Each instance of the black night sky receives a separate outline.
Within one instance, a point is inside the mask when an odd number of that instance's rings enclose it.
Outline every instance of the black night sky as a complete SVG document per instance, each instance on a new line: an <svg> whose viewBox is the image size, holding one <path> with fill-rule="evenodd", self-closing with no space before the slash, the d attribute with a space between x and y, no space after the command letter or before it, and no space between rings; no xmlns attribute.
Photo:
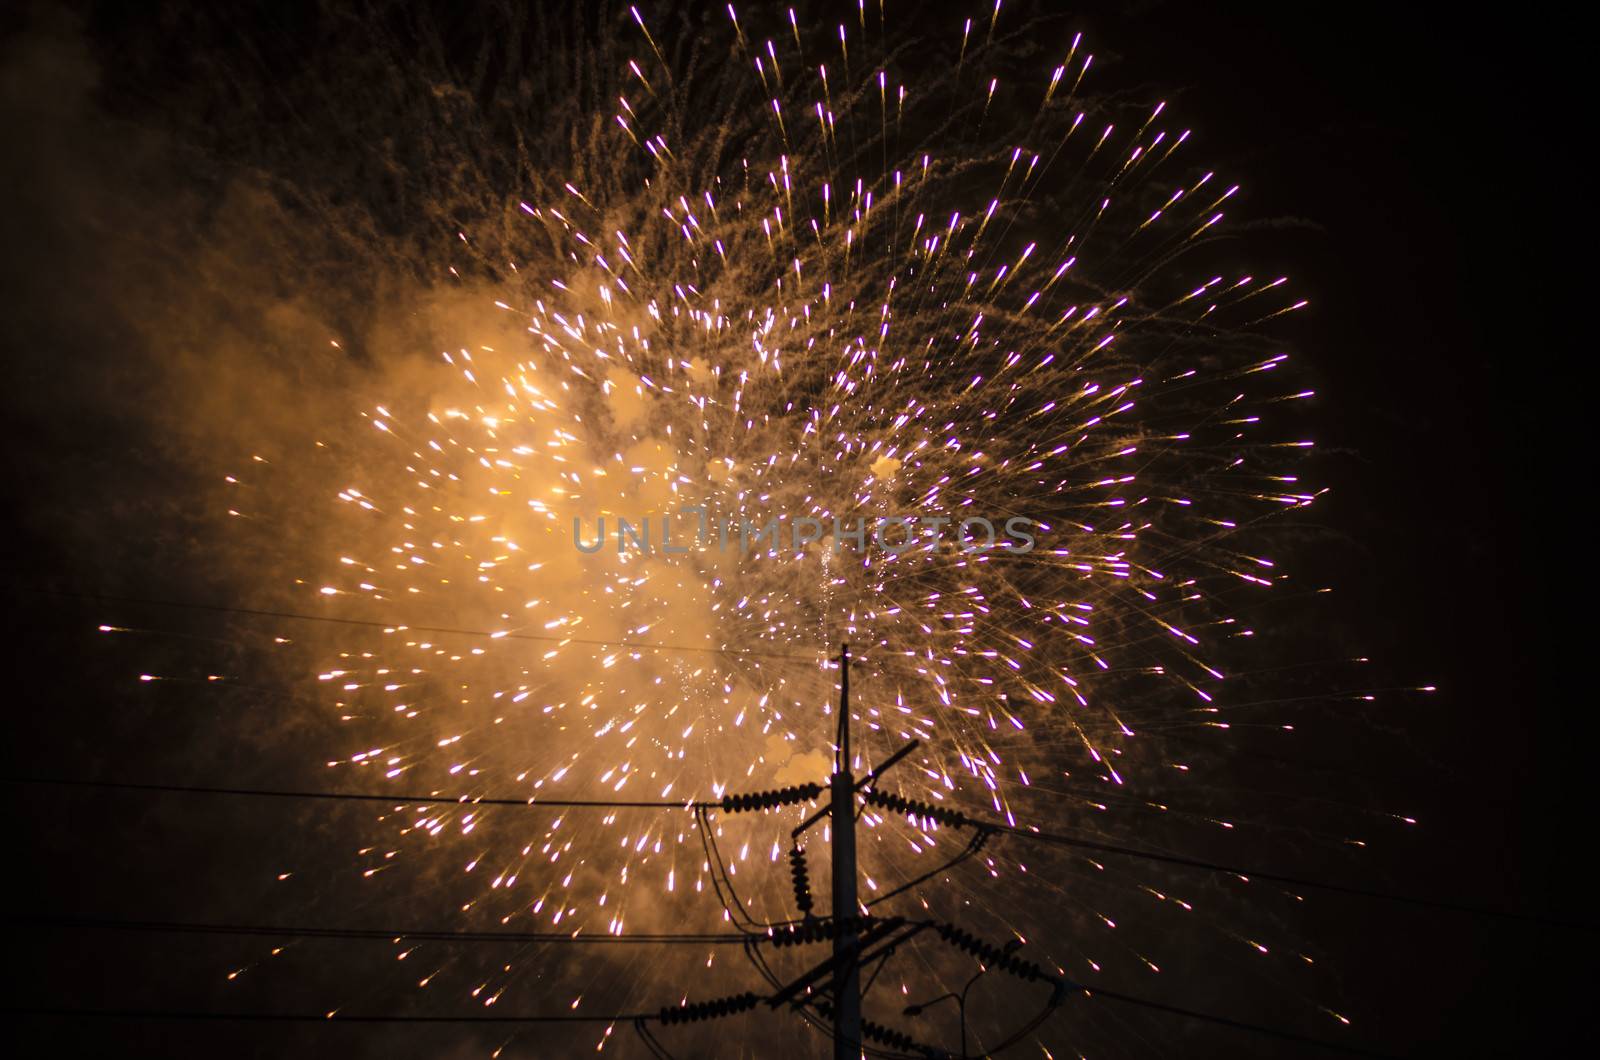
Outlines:
<svg viewBox="0 0 1600 1060"><path fill-rule="evenodd" d="M1319 954L1317 1003L1286 1009L1243 964L1177 936L1160 980L1108 976L1103 987L1250 1025L1231 1027L1137 1006L1089 1018L1070 1000L1040 1037L1056 1056L1341 1056L1262 1026L1376 1055L1532 1055L1592 1036L1580 996L1599 922L1586 888L1594 698L1583 689L1587 486L1577 475L1581 345L1576 282L1587 256L1575 26L1529 10L1148 3L1028 6L1061 42L1080 29L1096 51L1100 87L1170 103L1206 163L1245 187L1231 209L1247 259L1288 274L1310 306L1277 330L1314 398L1298 414L1319 445L1300 473L1331 489L1279 551L1302 585L1335 589L1257 645L1287 665L1365 655L1372 687L1438 686L1437 694L1315 701L1315 676L1281 694L1307 696L1292 738L1243 726L1215 747L1230 779L1218 805L1264 825L1243 836L1166 832L1162 848L1197 858L1422 902L1312 888L1275 926ZM258 406L330 405L295 388L330 378L322 330L318 372L290 370L258 391L237 372L196 388L194 366L229 352L256 325L295 335L299 322L243 316L243 297L172 311L174 275L222 286L267 283L283 249L270 225L230 231L232 173L269 174L287 159L259 142L305 144L326 130L303 81L330 52L336 3L244 4L203 17L165 0L147 5L21 3L0 14L3 400L10 726L5 744L8 1036L58 1055L456 1057L591 1054L600 1028L244 1022L193 1018L200 1012L485 1012L439 996L430 1007L391 986L389 940L295 940L282 968L263 955L281 939L151 929L150 923L471 926L443 884L420 879L410 892L348 889L326 870L369 838L373 808L37 784L70 779L289 790L356 790L360 778L321 769L337 727L299 704L287 683L261 674L207 689L207 672L251 674L272 622L150 605L149 600L276 606L239 598L227 550L197 507L214 503L216 457L232 407L256 431ZM554 1011L619 975L661 982L631 996L650 1011L693 989L694 968L552 946L540 976L506 995L500 1012ZM673 1056L822 1056L825 1039L768 1016L728 1020L712 1038L660 1038ZM435 6L445 56L469 55L504 4ZM1349 808L1415 816L1417 827L1372 824L1363 848L1334 849L1313 836ZM406 176L363 170L340 194L383 198L391 221L412 211ZM944 2L889 15L902 33L952 34L970 8ZM403 61L404 33L373 39L370 78ZM468 946L444 963L461 984L500 958ZM1208 896L1226 887L1203 871L1166 867L1160 878ZM355 130L383 122L358 99L321 101ZM622 8L572 17L579 33L633 25ZM649 1056L625 1024L600 1055ZM140 672L188 673L182 687L141 687ZM335 248L317 260L329 284L349 265ZM103 637L100 623L164 631L161 636ZM373 4L366 18L398 26L403 5ZM248 67L236 89L262 96L247 110L221 78ZM182 372L164 363L163 335L186 349ZM1351 1017L1349 1028L1314 1014L1322 1002ZM371 238L417 239L401 220ZM378 353L350 350L353 379ZM1025 1041L1004 1055L1047 1055Z"/></svg>

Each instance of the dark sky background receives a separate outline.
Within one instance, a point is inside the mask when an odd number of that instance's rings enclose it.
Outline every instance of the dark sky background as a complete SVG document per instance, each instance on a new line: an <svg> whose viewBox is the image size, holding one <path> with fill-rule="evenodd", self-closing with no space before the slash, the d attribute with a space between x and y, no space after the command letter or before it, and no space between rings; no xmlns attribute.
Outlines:
<svg viewBox="0 0 1600 1060"><path fill-rule="evenodd" d="M1247 857L1264 868L1577 924L1600 922L1585 891L1593 696L1572 687L1588 661L1576 644L1589 591L1577 527L1589 504L1577 471L1583 360L1574 283L1588 254L1576 151L1589 129L1573 118L1576 29L1509 9L1489 17L1345 4L1236 6L1150 2L1123 8L1095 3L1072 18L1109 57L1118 84L1159 85L1194 127L1207 159L1247 185L1241 215L1281 222L1251 233L1256 258L1281 262L1313 303L1292 332L1297 358L1321 395L1310 416L1322 451L1310 473L1334 489L1316 508L1330 538L1298 564L1338 588L1326 619L1329 654L1370 654L1388 682L1439 685L1437 696L1397 700L1297 746L1305 769L1331 771L1330 790L1364 792L1424 823L1354 860L1307 864L1260 845ZM169 488L175 472L138 434L137 419L84 422L70 395L156 400L135 367L119 363L116 325L96 321L96 246L78 217L61 213L63 182L94 198L94 175L49 171L55 139L29 124L5 148L4 328L6 492L12 499L7 641L17 649L6 775L129 777L294 786L238 736L237 718L181 717L183 698L136 696L122 677L148 662L150 649L110 649L84 629L106 610L27 592L25 587L161 591L111 557L205 558L181 512L164 525L118 523L121 498L70 486L124 476L130 491ZM1303 928L1335 963L1359 1044L1393 1055L1526 1055L1566 1033L1593 1038L1579 993L1595 930L1317 894ZM7 876L20 893L11 910L164 917L199 906L215 917L269 922L280 911L260 883L264 870L341 833L338 815L285 841L269 813L153 799L149 805L97 794L8 786L12 823ZM209 941L17 929L12 998L21 1004L191 1004L162 992L163 970L214 957ZM449 1032L402 1040L377 1029L75 1024L6 1016L8 1032L144 1054L445 1051ZM1224 1030L1173 1040L1168 1017L1150 1014L1151 1038L1192 1055L1313 1056L1332 1054ZM95 60L115 63L126 21L90 20ZM105 512L100 531L59 536L62 507ZM1168 1000L1226 1013L1228 990L1211 982ZM41 8L0 18L8 40L36 22ZM131 733L180 731L191 737L166 747ZM117 158L103 158L100 180L118 182ZM7 70L7 104L23 83Z"/></svg>

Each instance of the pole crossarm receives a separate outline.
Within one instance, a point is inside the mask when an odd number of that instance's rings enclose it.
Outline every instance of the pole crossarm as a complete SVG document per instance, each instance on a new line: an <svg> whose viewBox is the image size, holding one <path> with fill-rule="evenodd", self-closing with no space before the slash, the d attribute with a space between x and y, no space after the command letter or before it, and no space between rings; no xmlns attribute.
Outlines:
<svg viewBox="0 0 1600 1060"><path fill-rule="evenodd" d="M862 952L903 928L910 928L883 949L891 948L928 929L929 925L921 923L911 923L899 917L884 918L861 918L855 930L859 931L861 922L869 926L856 937ZM778 1008L786 1004L803 1004L807 998L801 996L818 982L836 971L840 960L839 955L831 955L786 985L766 1000L771 1008ZM858 964L863 962L863 958L856 960Z"/></svg>
<svg viewBox="0 0 1600 1060"><path fill-rule="evenodd" d="M903 746L866 776L854 785L854 792L859 793L870 788L879 777L920 746L920 740L913 739ZM804 821L792 831L791 838L797 838L821 819L831 813L832 803L830 802Z"/></svg>

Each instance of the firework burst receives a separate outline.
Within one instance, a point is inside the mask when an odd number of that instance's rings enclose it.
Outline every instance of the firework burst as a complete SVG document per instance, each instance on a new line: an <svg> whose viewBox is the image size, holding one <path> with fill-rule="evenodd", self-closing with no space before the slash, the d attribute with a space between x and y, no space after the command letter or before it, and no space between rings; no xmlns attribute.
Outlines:
<svg viewBox="0 0 1600 1060"><path fill-rule="evenodd" d="M392 623L380 633L338 629L298 638L348 736L327 763L353 787L428 795L679 801L825 779L831 763L839 643L854 650L858 769L921 741L894 781L905 794L1011 824L1103 830L1106 807L1144 807L1180 783L1216 713L1251 629L1235 608L1281 579L1255 543L1260 524L1313 501L1291 468L1306 443L1274 415L1279 403L1304 397L1260 323L1303 305L1281 278L1216 266L1215 244L1234 185L1191 161L1190 134L1160 104L1107 103L1084 92L1094 56L1069 34L1055 63L996 75L1030 32L986 17L932 47L867 24L810 26L792 14L760 29L730 9L709 42L681 52L660 45L640 12L603 50L620 87L571 165L510 202L493 245L463 231L451 276L482 321L441 343L431 364L323 429L313 452L270 454L230 480L232 509L305 556L296 584L331 617ZM416 858L465 875L475 916L615 935L721 919L704 829L687 811L537 811L517 817L443 800L387 813L356 868L369 879ZM1127 957L1157 969L1157 956L1116 940L1115 922L1135 902L1192 905L1092 862L1055 862L1034 875L1064 913L1027 912L1028 865L990 852L981 863L997 885L980 891L942 875L899 899L928 908L972 906L1077 978ZM754 817L709 825L755 922L795 917L780 861L791 820ZM950 859L967 841L930 822L868 812L865 901ZM1023 520L1032 549L977 548L957 529L971 519ZM479 1002L499 999L536 960L511 963L468 984ZM652 544L617 548L619 519ZM911 518L892 529L891 549L872 539L879 521Z"/></svg>

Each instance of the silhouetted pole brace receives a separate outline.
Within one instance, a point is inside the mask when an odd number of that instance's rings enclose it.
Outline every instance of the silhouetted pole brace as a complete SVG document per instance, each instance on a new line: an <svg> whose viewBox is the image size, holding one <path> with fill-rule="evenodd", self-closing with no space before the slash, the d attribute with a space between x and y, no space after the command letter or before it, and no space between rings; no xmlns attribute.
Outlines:
<svg viewBox="0 0 1600 1060"><path fill-rule="evenodd" d="M1021 940L995 947L954 925L927 921L912 924L897 916L863 917L857 891L856 796L862 794L866 802L928 822L979 829L963 854L934 872L941 872L975 852L996 829L956 811L876 789L880 778L920 746L918 739L910 740L858 780L853 773L849 675L850 653L848 644L841 644L839 709L833 773L828 784L829 802L793 828L791 859L796 886L796 902L805 919L769 926L770 942L779 947L823 940L825 931L833 936L832 954L765 999L770 1009L811 1007L816 1016L832 1019L833 1060L862 1060L866 1037L900 1055L952 1056L948 1052L923 1045L898 1030L862 1019L860 967L889 957L914 936L932 930L945 943L977 958L983 971L996 968L1030 982L1045 981L1055 985L1047 1012L1060 1004L1069 984L1012 955ZM814 916L801 839L803 834L826 817L831 821L831 916L820 920ZM754 811L810 802L823 792L816 782L773 791L723 796L724 812ZM965 1041L965 995L949 994L903 1011L914 1016L931 1004L954 997L960 1004ZM823 979L829 980L830 1005L819 994ZM893 895L931 877L931 873L899 889ZM743 996L717 1003L743 1003Z"/></svg>
<svg viewBox="0 0 1600 1060"><path fill-rule="evenodd" d="M835 770L830 782L831 794L832 914L838 932L834 940L834 1001L833 1060L860 1060L862 1052L859 963L860 937L850 926L859 916L856 873L855 812L855 780L852 773L850 744L849 667L850 658L848 644L843 644L840 659L841 686Z"/></svg>

